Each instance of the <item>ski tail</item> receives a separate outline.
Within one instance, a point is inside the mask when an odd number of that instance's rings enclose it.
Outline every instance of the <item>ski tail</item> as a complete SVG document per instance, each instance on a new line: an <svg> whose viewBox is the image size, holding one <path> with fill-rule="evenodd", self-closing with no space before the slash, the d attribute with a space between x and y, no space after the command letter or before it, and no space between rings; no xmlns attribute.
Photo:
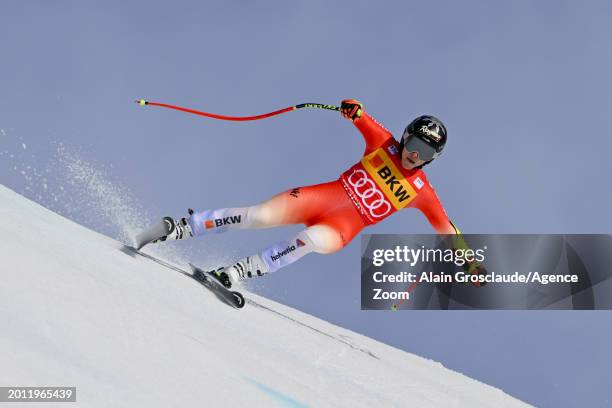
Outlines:
<svg viewBox="0 0 612 408"><path fill-rule="evenodd" d="M146 245L156 240L161 239L171 234L175 227L174 220L169 217L165 217L160 221L153 225L139 234L134 238L135 244L135 248L139 250Z"/></svg>

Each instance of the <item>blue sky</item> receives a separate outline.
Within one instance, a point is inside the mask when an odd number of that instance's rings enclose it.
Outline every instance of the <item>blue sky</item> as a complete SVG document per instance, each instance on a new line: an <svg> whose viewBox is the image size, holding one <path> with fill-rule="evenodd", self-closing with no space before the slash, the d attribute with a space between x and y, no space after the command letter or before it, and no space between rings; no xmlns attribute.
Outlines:
<svg viewBox="0 0 612 408"><path fill-rule="evenodd" d="M68 206L48 199L61 182L39 182L56 168L58 142L113 180L151 217L184 214L187 207L202 209L251 205L289 188L332 180L359 159L364 146L358 131L336 113L322 111L299 111L260 122L236 123L207 120L179 113L138 107L132 101L141 97L231 115L261 113L302 102L338 103L345 98L360 98L367 110L396 135L418 114L431 113L443 119L450 133L447 149L426 172L451 217L465 233L611 233L609 210L610 141L607 120L611 113L612 6L605 1L423 2L197 2L3 1L0 7L0 182L111 236L114 226L91 209L97 204L73 199ZM433 359L538 406L609 406L611 374L601 362L611 359L609 312L367 312L359 310L359 242L358 238L337 255L312 255L253 285L262 294L403 349ZM180 244L193 261L209 266L248 255L299 231L295 226L272 230L235 232ZM419 212L407 210L366 231L372 233L428 233L433 231Z"/></svg>

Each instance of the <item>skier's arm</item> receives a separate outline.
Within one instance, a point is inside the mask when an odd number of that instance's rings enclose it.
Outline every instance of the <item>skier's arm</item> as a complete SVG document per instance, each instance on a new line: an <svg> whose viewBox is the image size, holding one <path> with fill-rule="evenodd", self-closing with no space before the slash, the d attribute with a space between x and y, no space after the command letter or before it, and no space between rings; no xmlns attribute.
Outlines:
<svg viewBox="0 0 612 408"><path fill-rule="evenodd" d="M366 153L379 147L392 137L392 134L364 110L362 103L354 99L349 99L342 101L341 110L342 116L352 121L362 134L366 142Z"/></svg>
<svg viewBox="0 0 612 408"><path fill-rule="evenodd" d="M456 251L460 250L465 254L470 248L466 241L465 241L461 232L448 216L433 189L430 189L425 197L420 198L427 198L421 201L417 207L421 210L437 233L444 237L448 245ZM471 274L486 275L487 271L485 267L475 260L467 260L466 258L464 267L465 271ZM475 283L475 287L485 285Z"/></svg>
<svg viewBox="0 0 612 408"><path fill-rule="evenodd" d="M451 234L456 235L460 234L459 229L453 224L440 202L437 196L433 190L423 191L419 199L417 207L426 217L434 229L438 234L445 235Z"/></svg>

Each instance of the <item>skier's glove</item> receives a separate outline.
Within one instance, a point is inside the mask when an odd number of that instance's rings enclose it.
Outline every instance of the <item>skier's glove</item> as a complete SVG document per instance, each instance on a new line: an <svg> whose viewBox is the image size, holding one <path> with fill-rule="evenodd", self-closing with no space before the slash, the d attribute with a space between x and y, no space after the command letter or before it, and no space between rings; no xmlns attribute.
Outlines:
<svg viewBox="0 0 612 408"><path fill-rule="evenodd" d="M348 99L342 101L340 111L342 116L352 121L354 121L362 116L363 108L363 104L355 99Z"/></svg>

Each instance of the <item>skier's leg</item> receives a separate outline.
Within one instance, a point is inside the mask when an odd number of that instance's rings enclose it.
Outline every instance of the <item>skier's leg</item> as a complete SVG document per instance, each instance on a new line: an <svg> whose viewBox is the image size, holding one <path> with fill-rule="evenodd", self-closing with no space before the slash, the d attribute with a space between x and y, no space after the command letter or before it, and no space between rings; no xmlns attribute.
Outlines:
<svg viewBox="0 0 612 408"><path fill-rule="evenodd" d="M189 211L189 217L175 218L167 217L142 232L135 237L135 244L138 249L150 242L157 242L169 240L179 240L195 236L200 236L208 234L225 232L231 229L261 228L281 225L286 208L281 194L261 204L249 207L227 208L197 212Z"/></svg>
<svg viewBox="0 0 612 408"><path fill-rule="evenodd" d="M260 228L266 228L290 224L304 224L309 226L322 223L332 225L323 221L333 213L343 212L339 215L340 223L344 225L343 219L359 218L351 202L339 181L335 181L316 185L291 189L279 194L260 204L248 207L214 209L195 213L190 211L190 217L177 219L167 217L161 222L153 226L136 237L137 247L140 248L148 242L182 239L189 237L223 232L233 229ZM346 232L342 232L346 228L342 227L336 230L341 231L341 236L346 237Z"/></svg>
<svg viewBox="0 0 612 408"><path fill-rule="evenodd" d="M242 259L229 267L218 269L217 274L220 281L226 286L231 287L232 283L252 277L259 276L275 271L298 260L308 253L315 252L324 254L335 252L343 247L343 241L340 232L330 226L323 224L319 224L307 228L289 240L280 242L267 248L256 254Z"/></svg>
<svg viewBox="0 0 612 408"><path fill-rule="evenodd" d="M336 205L339 200L346 199L346 194L336 181L312 186L295 188L281 193L259 204L247 207L227 208L203 211L191 214L188 219L181 220L183 225L187 226L190 234L182 234L181 237L206 235L212 233L220 233L235 229L252 229L276 227L281 225L310 223L309 220L315 219L327 211L330 205Z"/></svg>
<svg viewBox="0 0 612 408"><path fill-rule="evenodd" d="M193 236L200 236L212 233L220 233L235 229L247 229L272 227L280 225L284 215L286 208L283 204L281 199L276 198L283 194L257 205L247 207L229 208L225 208L213 210L207 210L192 214L187 221L191 229Z"/></svg>

